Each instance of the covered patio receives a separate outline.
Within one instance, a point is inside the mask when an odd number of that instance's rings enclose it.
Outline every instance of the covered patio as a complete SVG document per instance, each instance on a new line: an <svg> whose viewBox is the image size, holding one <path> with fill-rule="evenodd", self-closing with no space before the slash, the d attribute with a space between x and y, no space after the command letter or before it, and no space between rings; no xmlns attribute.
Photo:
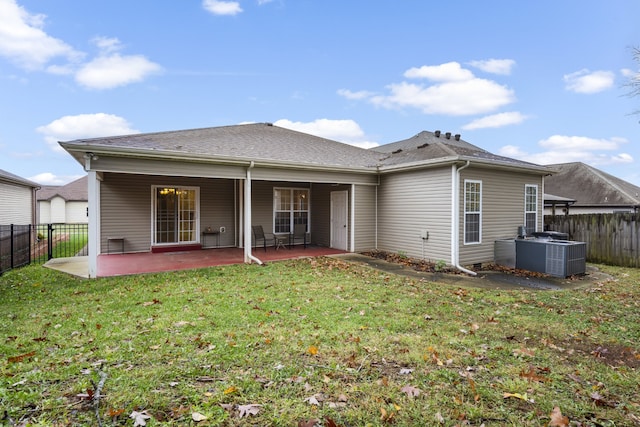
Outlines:
<svg viewBox="0 0 640 427"><path fill-rule="evenodd" d="M153 252L114 254L99 254L98 259L98 277L108 277L158 272L175 271L244 263L244 248L219 248L188 251L151 253ZM305 248L300 245L289 248L276 249L269 246L266 251L258 249L253 252L256 257L264 263L292 259L340 254L346 251L320 246L309 246ZM88 257L65 258L53 259L45 264L46 267L82 277L88 277Z"/></svg>

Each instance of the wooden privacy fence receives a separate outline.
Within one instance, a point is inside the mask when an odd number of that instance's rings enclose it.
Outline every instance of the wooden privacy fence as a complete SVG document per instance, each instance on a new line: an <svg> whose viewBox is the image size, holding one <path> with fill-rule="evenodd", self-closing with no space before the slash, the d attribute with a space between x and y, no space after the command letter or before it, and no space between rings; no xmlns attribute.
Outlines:
<svg viewBox="0 0 640 427"><path fill-rule="evenodd" d="M599 263L628 267L640 267L640 214L628 213L617 213L615 214L588 214L561 216L544 216L545 230L553 230L568 233L571 240L586 242L587 262Z"/></svg>

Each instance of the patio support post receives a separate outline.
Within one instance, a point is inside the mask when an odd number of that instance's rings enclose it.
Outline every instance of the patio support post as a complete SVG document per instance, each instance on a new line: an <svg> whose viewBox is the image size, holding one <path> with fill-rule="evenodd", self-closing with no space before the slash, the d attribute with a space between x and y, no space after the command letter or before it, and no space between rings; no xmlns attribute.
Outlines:
<svg viewBox="0 0 640 427"><path fill-rule="evenodd" d="M99 252L100 243L99 226L99 181L96 171L89 170L88 173L88 278L97 278L97 260Z"/></svg>
<svg viewBox="0 0 640 427"><path fill-rule="evenodd" d="M251 198L251 170L254 166L254 162L252 161L247 169L246 174L244 190L244 236L244 263L250 263L253 261L261 265L264 263L252 254L252 245L251 222L252 213Z"/></svg>

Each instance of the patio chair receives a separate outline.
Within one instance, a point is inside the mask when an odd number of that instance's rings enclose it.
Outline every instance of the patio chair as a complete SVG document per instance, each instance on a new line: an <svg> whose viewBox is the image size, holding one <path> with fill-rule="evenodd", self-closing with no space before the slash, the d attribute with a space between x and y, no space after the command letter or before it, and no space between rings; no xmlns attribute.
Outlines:
<svg viewBox="0 0 640 427"><path fill-rule="evenodd" d="M307 242L306 224L295 224L294 227L294 232L292 236L292 244L295 244L297 238L298 239L302 239L303 242L303 246L306 250Z"/></svg>
<svg viewBox="0 0 640 427"><path fill-rule="evenodd" d="M259 239L263 241L262 242L265 252L266 252L267 244L267 240L273 240L275 245L275 239L273 234L267 234L266 236L261 225L256 225L258 226L252 226L252 228L254 239L254 247L257 247Z"/></svg>

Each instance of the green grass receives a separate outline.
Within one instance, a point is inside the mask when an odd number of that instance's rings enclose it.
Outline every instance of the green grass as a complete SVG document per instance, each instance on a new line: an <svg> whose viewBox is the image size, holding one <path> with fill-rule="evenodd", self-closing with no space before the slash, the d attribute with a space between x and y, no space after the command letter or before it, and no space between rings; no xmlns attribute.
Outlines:
<svg viewBox="0 0 640 427"><path fill-rule="evenodd" d="M353 426L404 425L547 426L555 406L575 425L594 426L640 425L640 289L640 270L600 267L615 278L581 290L536 292L469 289L389 275L333 259L321 258L273 263L266 266L240 265L179 272L82 281L36 265L14 270L0 276L0 424L46 426L98 425L111 426L135 425L130 413L148 411L147 426L194 425L191 414L198 413L208 417L199 426L229 425L294 426L316 419L323 425ZM102 396L96 401L85 396L99 388ZM252 403L257 413L240 415Z"/></svg>

